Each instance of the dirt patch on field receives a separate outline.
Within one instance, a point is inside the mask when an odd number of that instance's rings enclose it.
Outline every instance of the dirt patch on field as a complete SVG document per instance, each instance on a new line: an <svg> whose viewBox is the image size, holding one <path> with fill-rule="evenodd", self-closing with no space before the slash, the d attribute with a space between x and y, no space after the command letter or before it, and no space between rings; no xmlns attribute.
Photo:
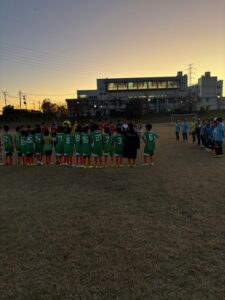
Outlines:
<svg viewBox="0 0 225 300"><path fill-rule="evenodd" d="M78 169L59 166L27 167L0 167L0 200L1 217L0 228L0 281L1 299L218 299L225 299L225 159L214 159L206 152L191 144L176 143L172 126L156 125L155 130L160 136L157 146L155 167L142 167L142 150L140 151L137 167L133 169L127 167L120 169L107 168L103 169Z"/></svg>

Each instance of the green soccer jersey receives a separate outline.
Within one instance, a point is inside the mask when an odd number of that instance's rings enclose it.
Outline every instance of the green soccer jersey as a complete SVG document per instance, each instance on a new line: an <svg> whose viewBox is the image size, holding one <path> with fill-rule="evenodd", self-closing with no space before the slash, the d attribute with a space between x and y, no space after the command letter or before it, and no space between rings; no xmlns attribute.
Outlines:
<svg viewBox="0 0 225 300"><path fill-rule="evenodd" d="M155 141L158 137L159 136L152 131L145 131L142 137L143 137L143 138L145 142L144 152L147 153L149 152L147 151L154 151L155 149Z"/></svg>
<svg viewBox="0 0 225 300"><path fill-rule="evenodd" d="M52 142L53 144L52 138L49 134L48 136L46 135L47 136L44 135L43 139L44 147L44 151L52 151Z"/></svg>
<svg viewBox="0 0 225 300"><path fill-rule="evenodd" d="M82 152L82 133L80 132L75 132L74 136L74 140L76 152L77 155L80 155Z"/></svg>
<svg viewBox="0 0 225 300"><path fill-rule="evenodd" d="M73 136L70 134L65 134L64 141L64 155L69 155L69 156L73 155L73 151L74 141Z"/></svg>
<svg viewBox="0 0 225 300"><path fill-rule="evenodd" d="M86 133L82 133L82 155L85 156L90 156L91 154L91 138L90 134Z"/></svg>
<svg viewBox="0 0 225 300"><path fill-rule="evenodd" d="M14 142L16 149L17 152L21 152L20 145L21 134L20 133L16 133L14 136Z"/></svg>
<svg viewBox="0 0 225 300"><path fill-rule="evenodd" d="M26 138L26 152L27 154L35 152L34 151L34 140L33 136L29 134Z"/></svg>
<svg viewBox="0 0 225 300"><path fill-rule="evenodd" d="M26 154L26 137L25 136L21 136L20 141L20 147L22 155L25 156Z"/></svg>
<svg viewBox="0 0 225 300"><path fill-rule="evenodd" d="M113 136L109 134L104 134L103 137L103 148L104 154L108 154L112 155L113 153Z"/></svg>
<svg viewBox="0 0 225 300"><path fill-rule="evenodd" d="M57 133L56 136L56 142L55 151L56 155L63 155L64 147L64 145L65 133L61 132L59 133Z"/></svg>
<svg viewBox="0 0 225 300"><path fill-rule="evenodd" d="M103 145L103 140L101 131L97 130L93 132L91 138L92 136L92 145L93 145L92 149L93 155L100 156L102 155Z"/></svg>
<svg viewBox="0 0 225 300"><path fill-rule="evenodd" d="M43 154L43 134L41 133L37 133L34 135L35 149L36 154Z"/></svg>
<svg viewBox="0 0 225 300"><path fill-rule="evenodd" d="M114 151L115 155L117 155L122 156L123 152L124 142L124 136L121 134L116 134L114 137Z"/></svg>
<svg viewBox="0 0 225 300"><path fill-rule="evenodd" d="M13 139L12 135L8 133L4 133L3 137L3 141L4 147L6 153L12 153L13 151Z"/></svg>

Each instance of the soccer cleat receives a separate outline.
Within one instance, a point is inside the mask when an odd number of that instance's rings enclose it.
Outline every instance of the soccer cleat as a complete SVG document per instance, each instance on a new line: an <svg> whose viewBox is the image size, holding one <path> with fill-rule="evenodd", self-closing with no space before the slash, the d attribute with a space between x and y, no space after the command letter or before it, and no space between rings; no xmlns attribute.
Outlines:
<svg viewBox="0 0 225 300"><path fill-rule="evenodd" d="M154 166L154 163L153 162L149 165Z"/></svg>

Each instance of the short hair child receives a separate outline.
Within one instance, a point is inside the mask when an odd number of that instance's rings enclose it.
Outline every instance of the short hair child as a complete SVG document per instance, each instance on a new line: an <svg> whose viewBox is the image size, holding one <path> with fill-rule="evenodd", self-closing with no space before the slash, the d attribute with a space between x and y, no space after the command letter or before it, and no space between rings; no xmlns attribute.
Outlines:
<svg viewBox="0 0 225 300"><path fill-rule="evenodd" d="M153 160L155 148L155 141L158 137L158 135L153 132L152 129L152 125L148 123L145 127L146 129L146 131L144 132L142 137L145 144L144 151L144 165L148 166L149 164L153 166L154 164ZM148 161L148 158L150 158L150 161Z"/></svg>
<svg viewBox="0 0 225 300"><path fill-rule="evenodd" d="M22 159L22 164L25 165L26 165L27 158L26 157L26 132L25 130L21 130L20 146Z"/></svg>
<svg viewBox="0 0 225 300"><path fill-rule="evenodd" d="M16 127L16 132L14 136L14 144L16 149L17 155L17 163L20 164L21 162L21 150L20 146L21 132L20 134L21 127L19 126Z"/></svg>
<svg viewBox="0 0 225 300"><path fill-rule="evenodd" d="M73 153L74 143L73 136L71 134L71 128L69 127L68 126L66 130L65 130L64 147L64 164L67 165L72 165L72 161Z"/></svg>
<svg viewBox="0 0 225 300"><path fill-rule="evenodd" d="M51 137L48 129L46 129L44 133L43 141L44 143L44 147L45 159L47 165L51 164L51 159L53 144L52 137Z"/></svg>
<svg viewBox="0 0 225 300"><path fill-rule="evenodd" d="M34 163L34 149L35 151L34 144L34 131L32 130L31 129L30 125L27 126L26 137L26 161L27 165L33 165Z"/></svg>
<svg viewBox="0 0 225 300"><path fill-rule="evenodd" d="M102 167L102 163L103 145L103 140L101 130L100 132L98 124L94 124L93 129L92 136L91 134L92 142L92 155L94 158L94 167L98 167L100 168Z"/></svg>
<svg viewBox="0 0 225 300"><path fill-rule="evenodd" d="M121 131L121 128L118 126L117 125L116 132L116 133L114 137L114 151L115 161L115 166L118 167L123 167L123 156L124 140L124 136Z"/></svg>
<svg viewBox="0 0 225 300"><path fill-rule="evenodd" d="M113 137L112 135L109 127L105 127L104 131L103 140L103 148L104 162L105 166L108 166L108 157L110 156L111 161L111 165L113 168Z"/></svg>
<svg viewBox="0 0 225 300"><path fill-rule="evenodd" d="M61 126L59 126L56 135L55 153L56 157L56 164L61 164L63 163L62 158L63 160L64 148L64 143L65 137L64 128Z"/></svg>
<svg viewBox="0 0 225 300"><path fill-rule="evenodd" d="M180 126L180 124L178 120L176 121L175 130L176 140L179 141ZM148 123L147 125L149 125Z"/></svg>
<svg viewBox="0 0 225 300"><path fill-rule="evenodd" d="M82 166L83 162L82 161L82 128L80 124L79 123L76 127L74 135L75 151L76 163L75 161L76 165L77 166Z"/></svg>
<svg viewBox="0 0 225 300"><path fill-rule="evenodd" d="M86 167L92 167L91 164L91 137L89 133L89 128L88 126L84 126L83 128L82 137L82 148L83 166Z"/></svg>
<svg viewBox="0 0 225 300"><path fill-rule="evenodd" d="M13 144L13 138L11 134L9 133L9 129L10 129L8 125L6 125L2 128L4 128L3 141L4 148L5 152L5 164L8 165L13 165L13 153L14 149Z"/></svg>
<svg viewBox="0 0 225 300"><path fill-rule="evenodd" d="M37 161L37 165L41 165L44 163L42 162L44 151L44 145L43 138L44 136L42 132L41 133L41 129L40 125L36 125L34 137L35 147L35 153Z"/></svg>

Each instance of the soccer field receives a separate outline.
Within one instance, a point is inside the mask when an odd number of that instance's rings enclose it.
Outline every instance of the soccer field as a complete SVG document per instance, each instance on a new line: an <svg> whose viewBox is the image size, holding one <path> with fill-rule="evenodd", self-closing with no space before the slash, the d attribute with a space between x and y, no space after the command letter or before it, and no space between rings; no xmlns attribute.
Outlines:
<svg viewBox="0 0 225 300"><path fill-rule="evenodd" d="M213 159L210 154L189 143L176 143L173 125L154 125L153 130L160 135L156 148L156 161L153 167L142 166L143 146L140 151L136 168L115 168L93 169L70 168L56 165L39 167L26 167L18 166L8 167L0 166L0 216L0 299L109 299L224 299L225 291L225 159Z"/></svg>

